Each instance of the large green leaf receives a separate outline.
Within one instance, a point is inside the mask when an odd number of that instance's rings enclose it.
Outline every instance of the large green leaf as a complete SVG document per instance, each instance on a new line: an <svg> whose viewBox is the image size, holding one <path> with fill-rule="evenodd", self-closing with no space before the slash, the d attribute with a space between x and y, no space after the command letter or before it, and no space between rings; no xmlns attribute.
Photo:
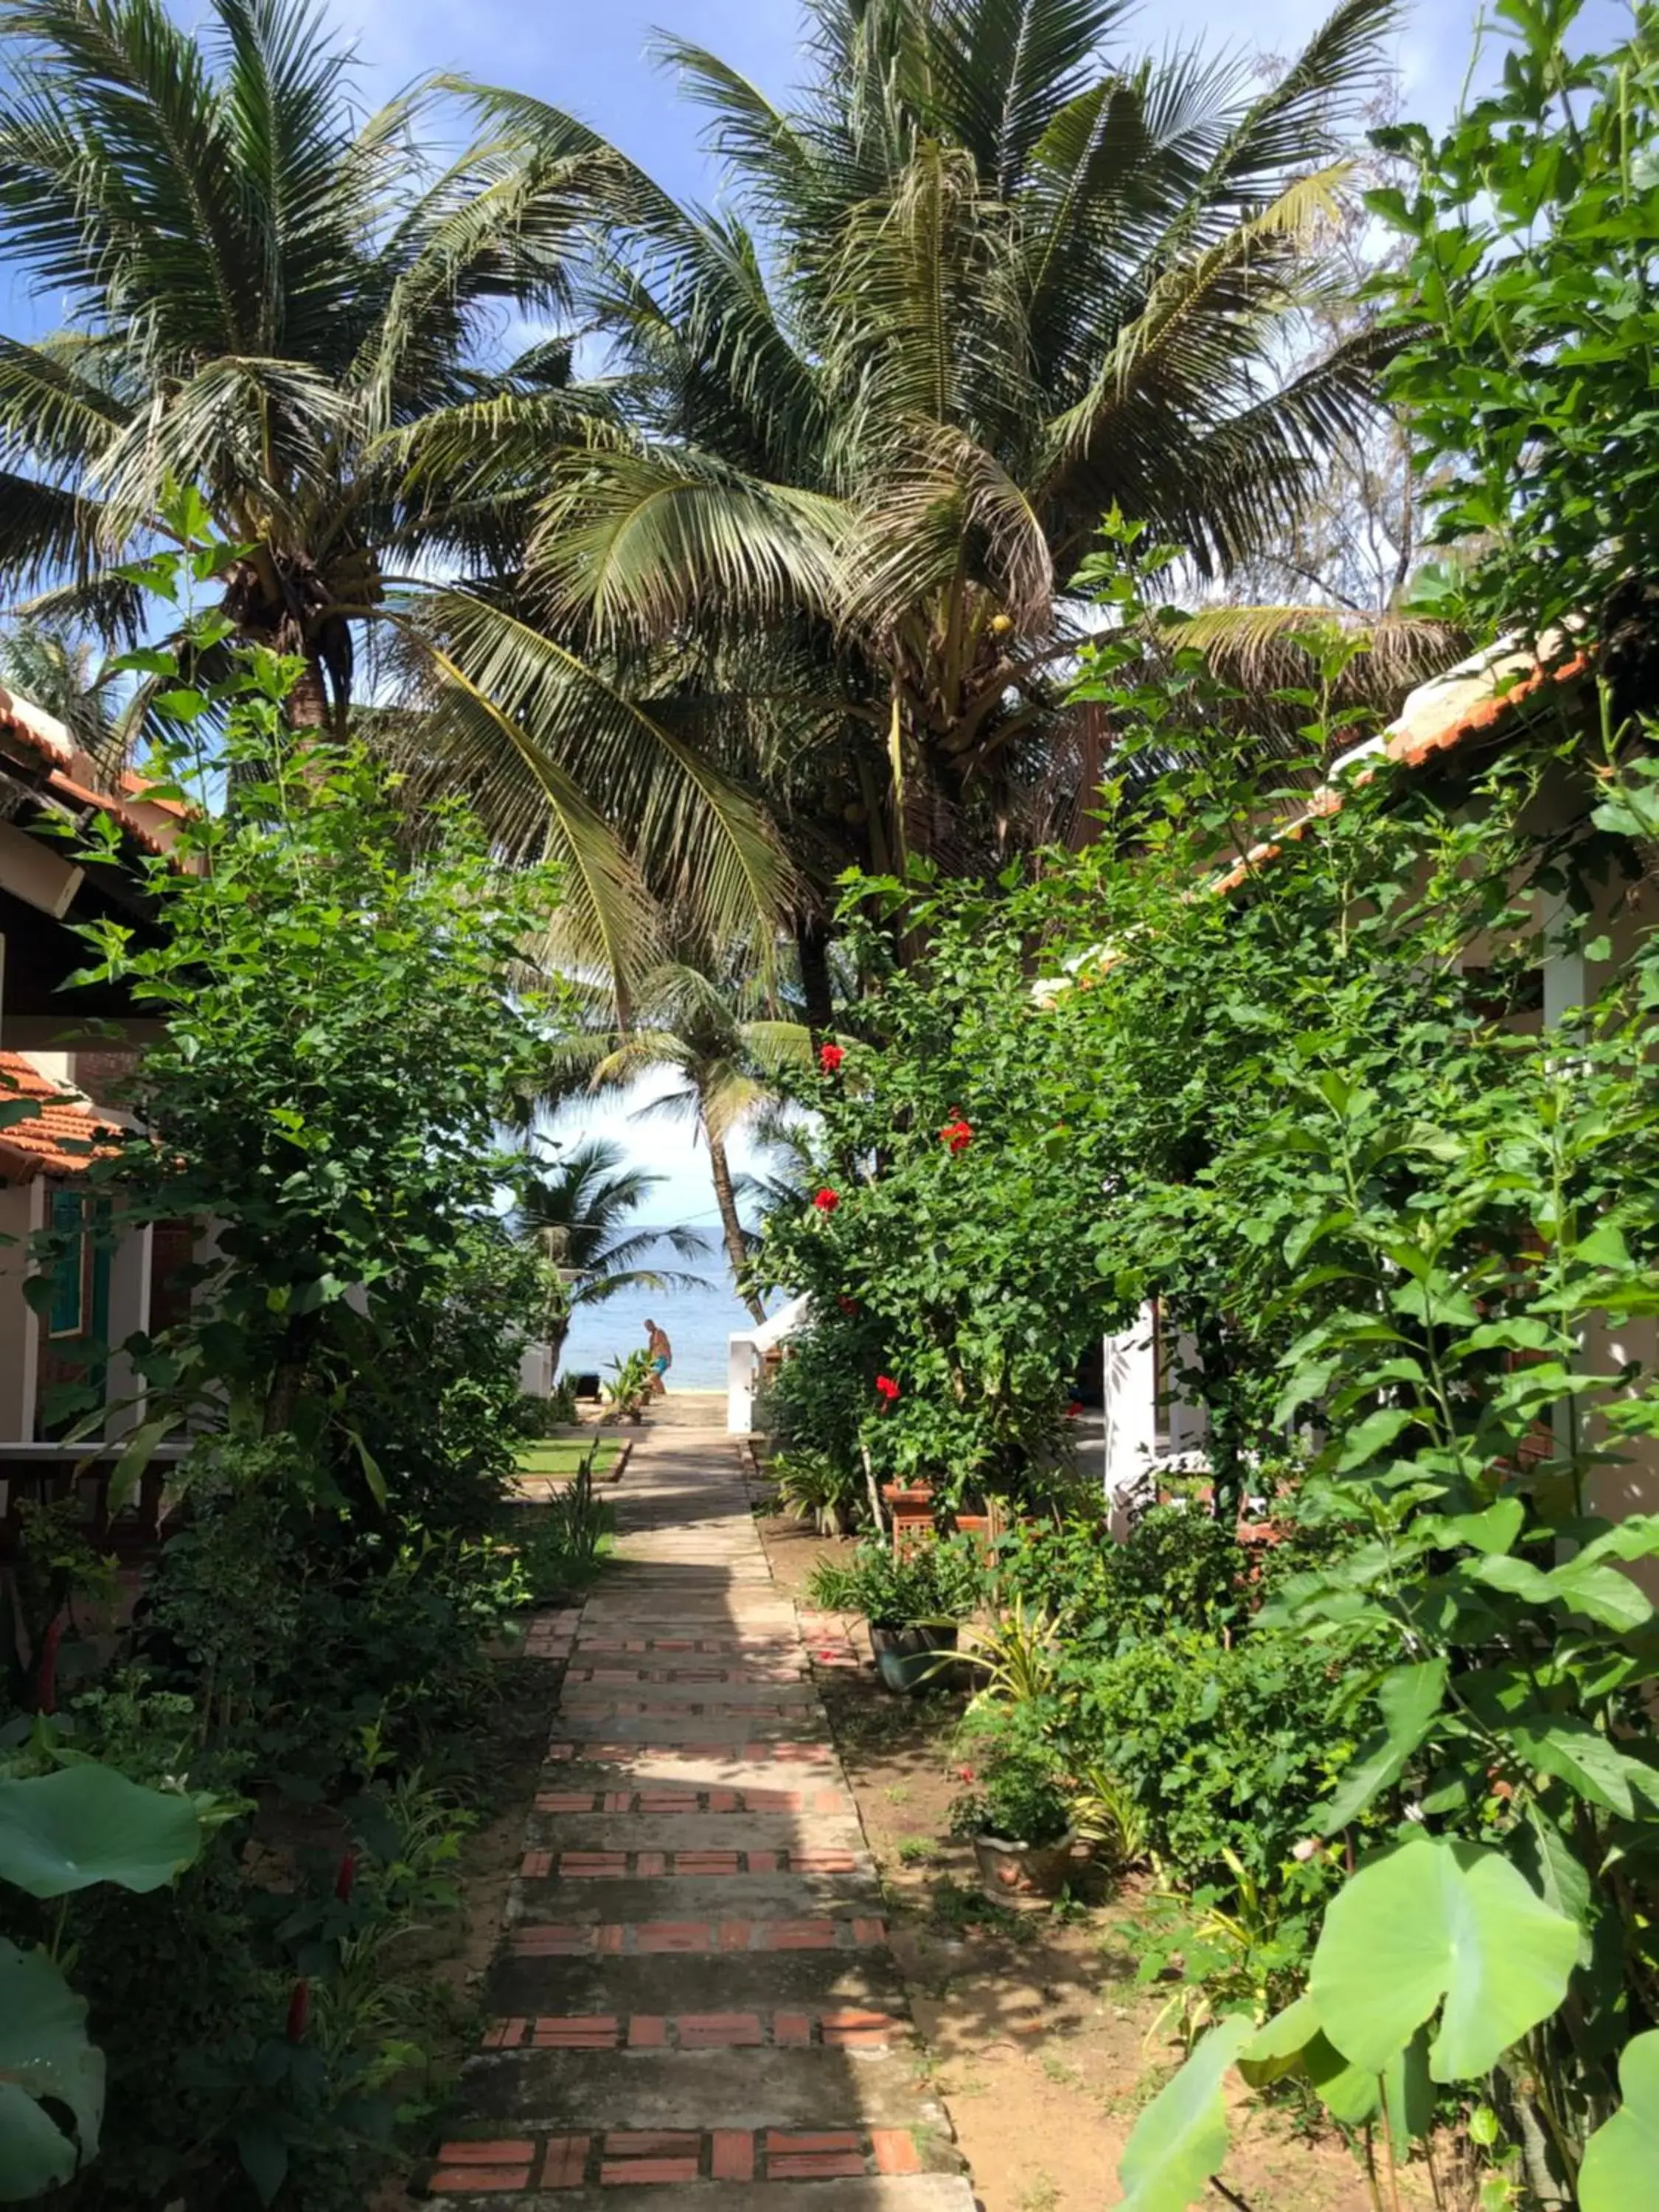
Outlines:
<svg viewBox="0 0 1659 2212"><path fill-rule="evenodd" d="M1589 2139L1579 2175L1580 2212L1629 2212L1652 2201L1659 2170L1659 2030L1638 2036L1626 2047L1620 2063L1622 2108Z"/></svg>
<svg viewBox="0 0 1659 2212"><path fill-rule="evenodd" d="M97 2149L104 2093L103 2056L88 2043L85 2033L86 2007L43 1951L26 1953L0 1938L0 2203L16 2203L35 2197L71 2178L80 2160L92 2156ZM63 2105L73 2114L78 2142L64 2133L39 2100L44 2097Z"/></svg>
<svg viewBox="0 0 1659 2212"><path fill-rule="evenodd" d="M1449 1670L1448 1661L1440 1657L1423 1663L1393 1668L1381 1684L1377 1696L1386 1725L1362 1747L1362 1755L1344 1778L1334 1799L1321 1816L1321 1832L1329 1834L1345 1826L1364 1811L1379 1794L1399 1780L1409 1759L1424 1741L1443 1704Z"/></svg>
<svg viewBox="0 0 1659 2212"><path fill-rule="evenodd" d="M1434 2096L1428 2073L1426 2038L1419 2033L1379 2075L1352 2065L1323 2033L1314 1999L1306 1993L1258 2031L1239 2055L1239 2073L1254 2087L1263 2087L1292 2075L1309 2082L1334 2118L1347 2126L1361 2126L1385 2115L1399 2155L1404 2157L1410 2136L1426 2136L1434 2124Z"/></svg>
<svg viewBox="0 0 1659 2212"><path fill-rule="evenodd" d="M1628 1819L1635 1815L1633 1789L1650 1796L1659 1786L1659 1771L1631 1757L1607 1737L1579 1718L1566 1717L1536 1729L1516 1724L1510 1732L1518 1755L1539 1771L1562 1778L1580 1798Z"/></svg>
<svg viewBox="0 0 1659 2212"><path fill-rule="evenodd" d="M1444 2001L1444 2012L1430 2053L1431 2073L1440 2082L1483 2076L1517 2038L1553 2012L1563 2000L1577 1953L1578 1932L1573 1923L1540 1900L1513 1864L1498 1852L1425 1837L1394 1848L1364 1865L1332 1902L1315 1953L1309 1987L1326 2034L1353 2066L1381 2074Z"/></svg>
<svg viewBox="0 0 1659 2212"><path fill-rule="evenodd" d="M105 1881L140 1893L156 1889L195 1860L202 1839L196 1809L189 1799L137 1786L109 1767L88 1761L44 1777L0 1783L0 1881L11 1882L38 1899L53 1899Z"/></svg>
<svg viewBox="0 0 1659 2212"><path fill-rule="evenodd" d="M1119 2181L1124 2193L1121 2212L1183 2212L1200 2199L1225 2157L1229 2139L1222 2085L1227 2069L1258 2032L1249 2019L1237 2015L1220 2023L1203 2038L1184 2066L1143 2112L1127 2144L1119 2167Z"/></svg>

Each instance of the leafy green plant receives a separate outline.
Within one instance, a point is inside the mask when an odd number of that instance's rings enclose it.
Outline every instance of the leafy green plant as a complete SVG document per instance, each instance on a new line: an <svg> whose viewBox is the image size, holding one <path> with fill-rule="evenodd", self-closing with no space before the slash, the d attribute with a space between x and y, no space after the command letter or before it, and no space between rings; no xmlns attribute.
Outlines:
<svg viewBox="0 0 1659 2212"><path fill-rule="evenodd" d="M771 1462L767 1472L776 1485L777 1504L793 1518L811 1521L821 1534L848 1534L867 1513L863 1474L823 1452L808 1449L782 1452Z"/></svg>
<svg viewBox="0 0 1659 2212"><path fill-rule="evenodd" d="M1230 1852L1259 1879L1273 1875L1314 1824L1318 1803L1350 1756L1354 1738L1332 1719L1341 1675L1324 1653L1299 1639L1273 1634L1251 1635L1229 1651L1188 1633L1148 1639L1103 1662L1076 1661L1067 1730L1073 1755L1102 1764L1133 1792L1143 1812L1150 1845L1188 1882L1228 1881Z"/></svg>
<svg viewBox="0 0 1659 2212"><path fill-rule="evenodd" d="M0 1572L0 1666L4 1668L9 1701L15 1706L57 1705L59 1686L76 1672L77 1607L86 1615L85 1626L112 1607L116 1593L113 1561L95 1550L87 1537L79 1496L74 1491L52 1502L22 1499L18 1508L19 1537L14 1558Z"/></svg>
<svg viewBox="0 0 1659 2212"><path fill-rule="evenodd" d="M1225 2154L1224 2115L1217 2135L1220 2077L1234 2062L1257 2084L1301 2075L1336 2118L1353 2124L1380 2121L1392 2175L1412 2135L1425 2136L1433 2121L1431 2084L1478 2081L1561 2004L1579 1954L1573 1922L1542 1901L1501 1853L1421 1835L1373 1856L1331 1903L1313 1955L1307 1991L1263 2027L1246 2010L1221 2023L1200 2044L1188 2068L1135 2130L1119 2172L1131 2203L1136 2185L1149 2191L1145 2201L1181 2209L1195 2202ZM1169 2115L1202 2106L1209 2118L1202 2127L1170 2136Z"/></svg>
<svg viewBox="0 0 1659 2212"><path fill-rule="evenodd" d="M603 1385L607 1410L605 1419L640 1422L652 1401L653 1376L649 1352L641 1347L609 1363L612 1376Z"/></svg>
<svg viewBox="0 0 1659 2212"><path fill-rule="evenodd" d="M980 1599L983 1569L973 1544L960 1538L937 1538L916 1546L904 1559L896 1559L890 1546L881 1540L866 1540L847 1564L820 1560L808 1583L809 1601L820 1609L860 1613L878 1627L956 1625L967 1618Z"/></svg>
<svg viewBox="0 0 1659 2212"><path fill-rule="evenodd" d="M1071 1800L1052 1754L1016 1740L1000 1743L990 1750L983 1765L975 1771L975 1787L956 1798L950 1812L951 1833L959 1836L987 1835L1032 1846L1045 1846L1059 1841L1072 1827Z"/></svg>
<svg viewBox="0 0 1659 2212"><path fill-rule="evenodd" d="M528 1601L543 1604L557 1596L585 1589L597 1576L614 1534L615 1516L610 1506L596 1494L593 1474L596 1449L584 1454L570 1482L553 1495L544 1505L509 1508L508 1534L525 1577Z"/></svg>
<svg viewBox="0 0 1659 2212"><path fill-rule="evenodd" d="M1394 288L1407 343L1391 373L1390 391L1409 410L1439 540L1451 551L1420 588L1424 599L1491 629L1520 627L1532 635L1567 617L1637 616L1659 558L1659 486L1644 447L1653 406L1651 363L1656 317L1650 247L1659 211L1659 20L1645 0L1629 9L1618 40L1599 52L1584 41L1582 0L1510 0L1498 9L1492 35L1505 43L1504 67L1439 135L1413 124L1382 134L1411 173L1402 184L1370 195L1370 204L1410 247Z"/></svg>
<svg viewBox="0 0 1659 2212"><path fill-rule="evenodd" d="M142 1788L109 1768L88 1761L34 1778L0 1781L0 1881L41 1901L63 1899L100 1882L141 1894L158 1888L193 1862L202 1846L204 1801ZM104 2099L104 2060L84 2033L88 2004L72 1990L51 1954L0 1942L0 2203L30 2199L68 2181L98 2151ZM73 2129L66 2132L48 2106L68 2112Z"/></svg>
<svg viewBox="0 0 1659 2212"><path fill-rule="evenodd" d="M972 1630L963 1658L972 1671L975 1686L968 1718L988 1707L1048 1707L1061 1694L1064 1673L1053 1622L1018 1604L998 1614L989 1627Z"/></svg>
<svg viewBox="0 0 1659 2212"><path fill-rule="evenodd" d="M1079 1836L1093 1846L1097 1858L1115 1874L1127 1871L1144 1858L1148 1850L1149 1827L1145 1812L1134 1793L1100 1761L1074 1760L1071 1801L1073 1821Z"/></svg>

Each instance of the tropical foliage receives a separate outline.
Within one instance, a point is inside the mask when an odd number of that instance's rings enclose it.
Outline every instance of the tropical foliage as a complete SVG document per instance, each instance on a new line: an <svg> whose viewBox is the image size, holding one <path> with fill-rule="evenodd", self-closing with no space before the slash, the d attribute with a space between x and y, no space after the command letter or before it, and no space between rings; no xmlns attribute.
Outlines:
<svg viewBox="0 0 1659 2212"><path fill-rule="evenodd" d="M501 708L540 726L562 712L571 646L762 790L806 884L793 902L808 944L826 884L847 860L885 870L914 848L958 866L1079 826L1099 761L1097 731L1063 708L1065 667L1076 645L1065 595L1103 511L1115 501L1150 520L1206 574L1223 574L1264 542L1307 492L1322 455L1365 417L1380 346L1368 337L1283 372L1297 312L1321 285L1321 231L1341 200L1345 126L1381 71L1393 0L1346 0L1273 85L1191 50L1143 58L1125 48L1125 0L816 4L807 9L806 82L780 107L714 55L672 38L659 51L708 122L730 182L718 216L681 206L571 117L507 89L475 92L477 112L550 162L590 161L603 246L592 291L618 373L617 418L555 445L483 403L454 415L432 462L483 488L516 471L542 491L511 605L455 605L456 655ZM528 782L493 742L470 758L509 809L529 803Z"/></svg>
<svg viewBox="0 0 1659 2212"><path fill-rule="evenodd" d="M514 1313L531 1318L537 1279L495 1220L495 1125L545 1036L536 1000L507 988L556 889L545 873L506 873L453 807L414 866L382 778L356 744L312 733L297 751L285 709L303 665L261 648L227 656L210 686L199 672L227 643L228 617L190 606L191 580L219 578L236 551L207 539L200 503L176 495L163 517L186 551L155 556L143 574L183 616L169 710L180 734L150 769L159 792L189 807L173 858L143 872L162 927L86 924L87 974L116 980L167 1025L130 1090L132 1131L88 1164L84 1237L115 1238L154 1222L211 1221L164 1328L88 1351L88 1377L56 1410L73 1436L102 1432L110 1386L131 1438L108 1480L118 1509L163 1440L188 1441L171 1486L181 1501L129 1630L88 1617L103 1565L48 1511L30 1516L6 1594L47 1591L50 1615L0 1731L0 1915L9 2076L0 2106L0 2190L11 2202L64 2182L77 2203L113 2207L361 2204L405 2123L430 2109L434 2061L448 2033L442 2002L408 1956L411 1927L455 1901L450 1869L481 1784L462 1755L492 1688L483 1648L528 1593L500 1520L518 1377ZM38 1295L78 1255L58 1232L37 1242ZM255 1830L280 1806L292 1837L276 1862ZM236 772L228 812L204 805L227 759ZM87 866L125 866L118 843L82 845Z"/></svg>
<svg viewBox="0 0 1659 2212"><path fill-rule="evenodd" d="M0 106L0 198L10 257L67 313L67 328L37 342L0 341L0 569L43 609L131 640L145 603L126 562L170 536L162 510L170 484L191 486L236 556L220 574L228 635L301 660L289 715L343 730L368 627L407 641L422 577L502 578L519 568L533 501L525 477L441 464L455 420L510 424L544 454L579 430L589 407L562 331L503 359L493 337L502 313L561 318L570 295L570 235L586 206L571 155L535 149L494 128L449 155L428 82L365 117L353 98L353 64L311 0L217 0L199 37L154 0L27 0L0 13L11 82ZM492 832L514 850L568 864L561 930L623 965L638 953L644 893L610 825L621 814L647 850L659 816L671 819L689 893L723 923L752 917L768 875L764 844L741 800L671 732L577 671L567 711L607 748L603 793L560 747L556 717L529 732L451 670L443 622L425 625L410 680L430 708L410 743L417 763L482 736L491 751L514 750L532 803L492 813Z"/></svg>
<svg viewBox="0 0 1659 2212"><path fill-rule="evenodd" d="M605 1018L569 1029L555 1048L549 1072L549 1102L569 1103L580 1095L621 1099L643 1081L650 1089L645 1103L635 1109L635 1119L688 1122L705 1149L731 1277L757 1322L767 1316L750 1279L750 1240L739 1208L744 1185L731 1163L731 1143L742 1132L775 1131L780 1077L810 1060L811 1035L801 1021L784 1018L775 980L750 972L742 945L720 957L683 925L676 957L652 967L640 980L625 1026L615 1027L610 1005L599 1009Z"/></svg>

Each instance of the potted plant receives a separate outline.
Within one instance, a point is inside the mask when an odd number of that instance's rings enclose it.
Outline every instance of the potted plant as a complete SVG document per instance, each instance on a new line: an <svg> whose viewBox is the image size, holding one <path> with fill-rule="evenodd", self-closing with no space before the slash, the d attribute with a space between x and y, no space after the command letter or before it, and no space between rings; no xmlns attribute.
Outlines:
<svg viewBox="0 0 1659 2212"><path fill-rule="evenodd" d="M652 1397L652 1371L648 1352L641 1348L610 1363L614 1379L605 1385L607 1410L604 1417L608 1422L625 1419L639 1424Z"/></svg>
<svg viewBox="0 0 1659 2212"><path fill-rule="evenodd" d="M1076 1838L1068 1796L1050 1758L1037 1749L1010 1745L999 1749L981 1774L965 1767L962 1773L977 1785L956 1801L951 1812L951 1832L972 1842L982 1889L991 1897L1003 1902L1055 1896L1066 1879Z"/></svg>
<svg viewBox="0 0 1659 2212"><path fill-rule="evenodd" d="M808 1588L811 1602L824 1610L857 1612L866 1617L879 1679L894 1693L913 1695L941 1679L940 1656L955 1652L960 1624L973 1611L981 1594L981 1568L969 1549L954 1540L940 1539L899 1559L880 1541L862 1544L848 1564L822 1563Z"/></svg>

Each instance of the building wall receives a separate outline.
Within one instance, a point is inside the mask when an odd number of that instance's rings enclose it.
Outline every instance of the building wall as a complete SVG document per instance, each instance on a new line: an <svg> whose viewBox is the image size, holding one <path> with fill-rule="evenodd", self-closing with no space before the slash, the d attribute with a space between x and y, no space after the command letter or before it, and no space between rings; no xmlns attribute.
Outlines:
<svg viewBox="0 0 1659 2212"><path fill-rule="evenodd" d="M44 1225L46 1185L41 1179L23 1185L0 1184L0 1442L32 1442L38 1377L39 1321L23 1296L27 1238Z"/></svg>

